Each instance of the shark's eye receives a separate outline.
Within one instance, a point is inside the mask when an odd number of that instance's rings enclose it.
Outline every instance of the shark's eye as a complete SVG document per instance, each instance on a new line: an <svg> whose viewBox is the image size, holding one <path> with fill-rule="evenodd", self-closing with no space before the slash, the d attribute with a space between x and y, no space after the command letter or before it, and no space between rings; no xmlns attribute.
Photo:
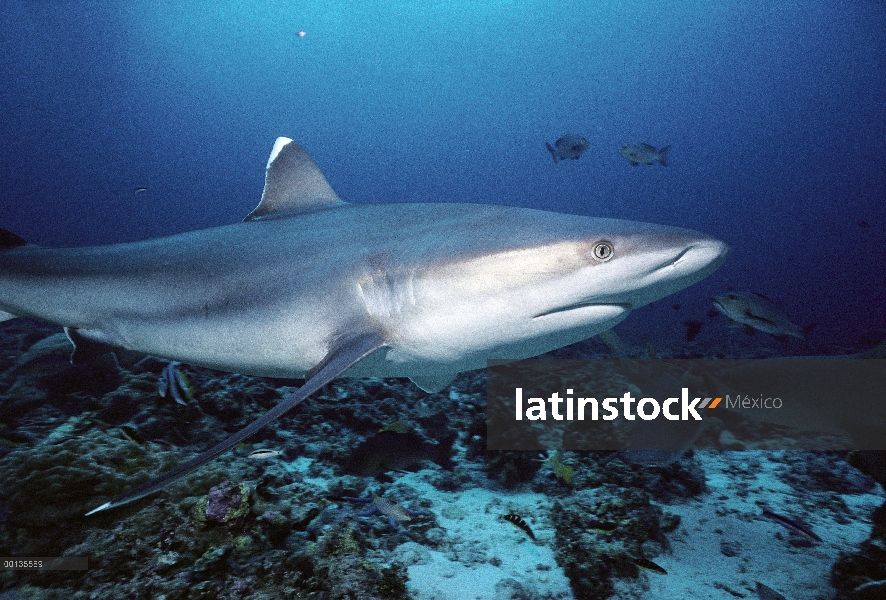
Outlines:
<svg viewBox="0 0 886 600"><path fill-rule="evenodd" d="M611 259L614 253L613 245L607 241L596 242L593 248L593 255L599 262L605 262Z"/></svg>

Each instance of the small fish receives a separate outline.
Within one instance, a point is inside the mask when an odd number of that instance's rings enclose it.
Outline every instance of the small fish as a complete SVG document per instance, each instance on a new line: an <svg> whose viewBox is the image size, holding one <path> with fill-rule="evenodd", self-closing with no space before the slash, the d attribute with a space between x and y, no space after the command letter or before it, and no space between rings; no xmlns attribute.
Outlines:
<svg viewBox="0 0 886 600"><path fill-rule="evenodd" d="M593 531L599 532L607 535L612 533L618 528L618 524L613 522L599 522L589 527Z"/></svg>
<svg viewBox="0 0 886 600"><path fill-rule="evenodd" d="M546 142L545 145L552 156L555 163L559 161L568 159L577 160L589 145L588 141L583 137L571 134L566 134L555 141L553 146Z"/></svg>
<svg viewBox="0 0 886 600"><path fill-rule="evenodd" d="M401 420L396 420L386 425L378 431L379 433L386 432L391 432L404 434L409 432L411 428L408 422Z"/></svg>
<svg viewBox="0 0 886 600"><path fill-rule="evenodd" d="M667 575L667 571L663 568L650 560L643 558L633 558L633 564L637 567L641 569L648 570L655 573L662 575Z"/></svg>
<svg viewBox="0 0 886 600"><path fill-rule="evenodd" d="M632 166L637 166L642 163L643 164L652 165L657 162L666 167L668 166L668 153L672 146L668 145L658 150L653 146L643 143L624 145L619 151L620 155L629 160Z"/></svg>
<svg viewBox="0 0 886 600"><path fill-rule="evenodd" d="M147 188L143 187L137 187L133 189L133 194L136 195L143 193L147 191Z"/></svg>
<svg viewBox="0 0 886 600"><path fill-rule="evenodd" d="M562 460L562 454L558 449L549 460L553 471L559 477L567 484L571 484L572 478L572 467L565 464Z"/></svg>
<svg viewBox="0 0 886 600"><path fill-rule="evenodd" d="M803 328L790 322L789 318L774 301L761 294L753 293L729 293L713 298L714 307L733 321L747 327L768 333L777 338L783 339L787 336L793 336L805 341L805 335L812 327Z"/></svg>
<svg viewBox="0 0 886 600"><path fill-rule="evenodd" d="M823 540L807 526L801 522L785 516L777 514L767 509L765 509L761 515L781 525L791 531L796 532L816 541L820 542Z"/></svg>
<svg viewBox="0 0 886 600"><path fill-rule="evenodd" d="M689 342L693 341L699 333L702 327L703 323L699 321L692 320L688 320L683 322L686 327L686 341Z"/></svg>
<svg viewBox="0 0 886 600"><path fill-rule="evenodd" d="M787 600L786 597L767 586L759 582L756 582L756 592L760 600Z"/></svg>
<svg viewBox="0 0 886 600"><path fill-rule="evenodd" d="M260 449L254 451L247 455L247 458L253 460L268 460L277 458L283 455L281 451L266 449Z"/></svg>
<svg viewBox="0 0 886 600"><path fill-rule="evenodd" d="M66 435L61 437L47 442L50 445L60 445L72 440L81 440L85 437L81 435Z"/></svg>
<svg viewBox="0 0 886 600"><path fill-rule="evenodd" d="M387 517L392 528L398 529L399 524L411 520L413 516L428 514L427 511L419 510L411 510L402 506L395 502L384 497L376 496L372 498L366 498L343 496L342 499L354 502L364 503L370 505L367 509L361 512L357 513L357 516L369 516L375 514L380 514Z"/></svg>
<svg viewBox="0 0 886 600"><path fill-rule="evenodd" d="M194 400L194 394L193 387L187 377L177 368L181 363L172 360L162 371L158 379L158 391L160 396L164 398L170 396L178 403L182 405L187 405L185 399Z"/></svg>
<svg viewBox="0 0 886 600"><path fill-rule="evenodd" d="M140 434L136 428L125 424L118 427L119 430L127 440L134 444L139 445L144 445L146 442L145 438Z"/></svg>
<svg viewBox="0 0 886 600"><path fill-rule="evenodd" d="M377 497L374 501L374 505L379 513L386 516L390 519L399 523L411 520L412 516L408 510L399 504L384 497Z"/></svg>
<svg viewBox="0 0 886 600"><path fill-rule="evenodd" d="M515 526L524 531L528 536L532 540L536 540L535 536L533 532L527 523L518 515L511 513L504 515L501 518L511 523Z"/></svg>
<svg viewBox="0 0 886 600"><path fill-rule="evenodd" d="M434 443L414 432L398 433L391 431L383 431L373 435L353 449L343 467L346 473L378 477L389 471L418 470L424 460L429 460L447 468L451 468L452 445L457 437L457 432L451 432Z"/></svg>

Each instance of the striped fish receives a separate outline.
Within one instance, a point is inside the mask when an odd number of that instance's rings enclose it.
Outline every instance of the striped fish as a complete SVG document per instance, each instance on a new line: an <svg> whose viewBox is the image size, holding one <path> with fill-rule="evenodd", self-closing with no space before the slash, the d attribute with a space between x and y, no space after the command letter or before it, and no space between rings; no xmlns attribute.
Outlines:
<svg viewBox="0 0 886 600"><path fill-rule="evenodd" d="M644 569L662 575L667 575L667 571L663 568L657 564L650 560L643 558L633 558L633 564L640 569Z"/></svg>
<svg viewBox="0 0 886 600"><path fill-rule="evenodd" d="M411 516L404 507L384 497L375 497L373 504L379 513L388 517L393 521L402 522L411 520Z"/></svg>
<svg viewBox="0 0 886 600"><path fill-rule="evenodd" d="M522 530L527 534L530 539L535 540L535 536L533 532L527 523L519 515L512 513L508 513L510 514L503 515L502 518Z"/></svg>

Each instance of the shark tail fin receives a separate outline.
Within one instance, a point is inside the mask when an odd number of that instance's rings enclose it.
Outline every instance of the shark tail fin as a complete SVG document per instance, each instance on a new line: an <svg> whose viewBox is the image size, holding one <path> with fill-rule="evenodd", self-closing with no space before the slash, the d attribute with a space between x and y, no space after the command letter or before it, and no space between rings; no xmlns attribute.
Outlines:
<svg viewBox="0 0 886 600"><path fill-rule="evenodd" d="M668 145L659 150L657 159L664 167L668 167L668 153L672 146Z"/></svg>

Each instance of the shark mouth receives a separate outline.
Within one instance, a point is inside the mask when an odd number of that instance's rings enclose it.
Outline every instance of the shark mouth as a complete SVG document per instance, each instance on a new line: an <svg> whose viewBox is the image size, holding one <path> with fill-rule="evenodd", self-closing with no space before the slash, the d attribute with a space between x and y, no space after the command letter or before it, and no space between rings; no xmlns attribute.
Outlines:
<svg viewBox="0 0 886 600"><path fill-rule="evenodd" d="M580 302L577 303L557 308L537 314L532 317L533 320L556 314L565 313L584 308L593 307L618 307L626 312L632 310L632 305L628 303L615 303L593 302Z"/></svg>

